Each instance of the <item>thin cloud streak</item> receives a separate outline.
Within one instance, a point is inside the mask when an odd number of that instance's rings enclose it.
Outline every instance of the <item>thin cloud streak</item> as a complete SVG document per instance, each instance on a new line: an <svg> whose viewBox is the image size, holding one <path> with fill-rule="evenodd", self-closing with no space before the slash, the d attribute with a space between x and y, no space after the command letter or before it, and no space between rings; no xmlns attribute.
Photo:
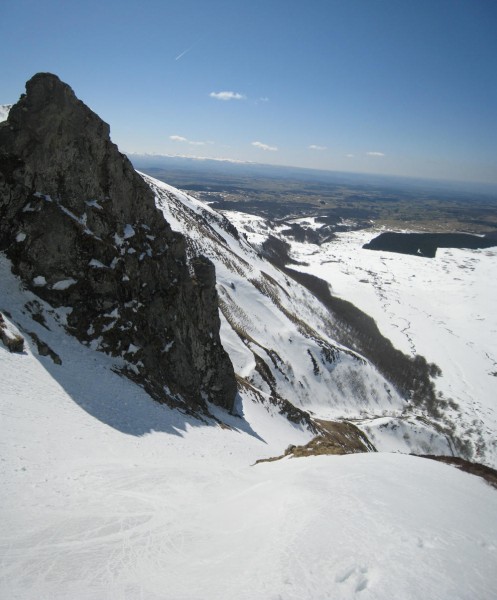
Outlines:
<svg viewBox="0 0 497 600"><path fill-rule="evenodd" d="M326 146L322 146L313 144L308 146L309 149L314 150L322 151L327 149L327 147Z"/></svg>
<svg viewBox="0 0 497 600"><path fill-rule="evenodd" d="M194 43L185 50L179 54L174 58L175 62L179 60L188 53L203 40L204 36L199 37Z"/></svg>
<svg viewBox="0 0 497 600"><path fill-rule="evenodd" d="M173 59L176 61L180 60L181 58L189 52L190 52L193 47L193 45L185 50Z"/></svg>
<svg viewBox="0 0 497 600"><path fill-rule="evenodd" d="M384 153L375 151L374 151L367 152L367 155L370 156L384 157L385 155Z"/></svg>

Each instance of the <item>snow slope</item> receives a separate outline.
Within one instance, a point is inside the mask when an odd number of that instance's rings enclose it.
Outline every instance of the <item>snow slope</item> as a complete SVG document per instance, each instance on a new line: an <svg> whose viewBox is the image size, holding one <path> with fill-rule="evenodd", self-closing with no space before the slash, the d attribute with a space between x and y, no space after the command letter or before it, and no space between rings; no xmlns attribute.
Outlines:
<svg viewBox="0 0 497 600"><path fill-rule="evenodd" d="M291 280L256 252L234 228L228 219L202 202L146 175L142 175L156 194L156 202L173 229L181 232L187 237L190 255L204 254L215 263L222 320L221 339L234 364L236 373L252 386L264 394L280 397L318 417L326 419L400 413L406 403L386 380L363 358L336 343L329 335L329 314L315 297L302 286Z"/></svg>
<svg viewBox="0 0 497 600"><path fill-rule="evenodd" d="M441 464L409 456L377 453L339 457L327 456L254 464L256 458L278 454L289 443L303 443L310 435L259 402L240 397L242 418L222 415L232 428L220 428L215 422L203 423L152 401L139 387L112 371L113 359L81 345L63 330L65 310L53 311L46 303L36 306L46 325L33 321L25 305L37 300L10 274L8 261L1 260L0 306L13 332L18 324L28 341L24 354L10 354L0 342L0 480L0 597L12 600L114 600L349 599L420 598L489 600L494 597L497 548L497 493L480 479ZM62 360L59 366L48 356L40 356L26 331L35 332Z"/></svg>
<svg viewBox="0 0 497 600"><path fill-rule="evenodd" d="M225 213L256 248L270 235L283 238L291 247L291 257L300 263L291 268L317 276L329 283L332 294L349 301L374 318L380 330L398 349L411 356L419 354L440 367L442 374L433 381L441 400L452 401L443 409L445 421L451 423L457 436L467 445L468 456L497 467L497 408L495 402L497 387L497 355L495 349L495 336L497 332L497 315L493 306L497 291L497 251L492 248L484 250L439 249L434 259L388 252L366 250L361 247L381 232L376 229L338 232L332 241L318 245L298 242L281 234L288 224L273 225L263 219L242 213ZM436 452L451 454L452 448L443 450L444 442L435 435L432 427L409 418L400 420L394 416L377 415L376 419L365 419L363 428L379 450L428 452L429 447L437 447ZM311 218L291 220L306 227L318 229L322 224Z"/></svg>
<svg viewBox="0 0 497 600"><path fill-rule="evenodd" d="M317 419L352 419L363 428L378 449L389 451L450 455L459 453L445 423L433 423L423 411L414 409L369 362L336 342L334 338L335 325L329 312L309 291L276 268L257 251L261 244L271 234L278 234L278 230L264 219L245 214L228 212L222 215L201 201L166 184L141 174L156 194L156 202L173 228L187 236L190 255L205 254L215 263L222 320L221 339L234 364L237 375L265 398L284 398ZM319 245L301 244L307 252L319 253ZM483 453L476 454L471 445L464 456L483 458Z"/></svg>

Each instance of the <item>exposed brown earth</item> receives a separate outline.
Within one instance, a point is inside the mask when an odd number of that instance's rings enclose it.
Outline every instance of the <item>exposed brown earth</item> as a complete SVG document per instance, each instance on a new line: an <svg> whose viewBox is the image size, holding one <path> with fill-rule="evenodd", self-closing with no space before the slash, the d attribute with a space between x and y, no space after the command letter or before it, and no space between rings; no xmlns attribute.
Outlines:
<svg viewBox="0 0 497 600"><path fill-rule="evenodd" d="M375 448L368 439L365 434L354 425L346 421L328 421L315 419L314 424L320 433L305 445L292 445L288 447L283 455L257 460L255 464L279 460L285 457L300 457L324 455L341 455L368 452L376 452Z"/></svg>

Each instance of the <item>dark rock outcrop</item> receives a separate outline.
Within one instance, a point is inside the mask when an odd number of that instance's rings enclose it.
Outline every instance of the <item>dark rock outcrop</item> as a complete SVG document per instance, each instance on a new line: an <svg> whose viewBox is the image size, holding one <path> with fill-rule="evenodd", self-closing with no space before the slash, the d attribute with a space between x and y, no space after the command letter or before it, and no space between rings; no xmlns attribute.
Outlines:
<svg viewBox="0 0 497 600"><path fill-rule="evenodd" d="M0 312L0 339L8 350L15 353L22 353L24 349L24 338L20 335L12 332L8 329L2 314Z"/></svg>
<svg viewBox="0 0 497 600"><path fill-rule="evenodd" d="M435 257L438 248L459 248L476 249L489 248L497 245L497 241L495 236L480 236L462 233L414 233L392 232L383 232L362 247L365 249L387 251L413 255L431 258Z"/></svg>
<svg viewBox="0 0 497 600"><path fill-rule="evenodd" d="M11 110L7 121L0 124L0 247L12 261L14 270L36 294L54 306L71 307L67 321L68 330L81 340L105 352L122 358L122 369L139 382L157 399L196 412L205 412L208 401L232 410L236 389L233 367L221 344L214 267L208 260L201 257L187 262L184 236L173 232L156 207L153 193L109 138L109 126L78 99L70 87L51 74L40 73L26 83L26 93Z"/></svg>

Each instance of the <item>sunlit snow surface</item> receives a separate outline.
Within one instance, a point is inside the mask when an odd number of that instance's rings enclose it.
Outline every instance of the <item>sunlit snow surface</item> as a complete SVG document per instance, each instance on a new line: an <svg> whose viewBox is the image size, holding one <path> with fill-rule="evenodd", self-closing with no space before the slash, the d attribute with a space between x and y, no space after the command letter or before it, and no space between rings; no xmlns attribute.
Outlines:
<svg viewBox="0 0 497 600"><path fill-rule="evenodd" d="M248 393L238 399L237 409L243 418L217 412L232 429L221 428L213 421L203 423L152 401L139 387L112 371L113 359L83 346L62 329L70 306L56 311L40 301L37 309L46 319L46 328L32 318L25 305L37 299L11 275L8 260L0 259L0 307L12 332L20 330L27 342L24 354L11 354L0 344L0 598L11 600L239 600L403 599L492 600L495 596L495 570L497 563L497 492L480 479L439 463L404 455L384 453L285 460L254 465L258 458L280 455L289 444L303 444L311 438L310 433L289 423L271 406L254 401ZM252 372L251 355L225 322L222 339L240 369ZM33 332L61 357L62 365L55 365L51 358L40 356L27 331ZM273 344L290 333L289 324L277 321L280 331L265 333ZM253 295L256 318L270 314ZM230 287L230 272L225 271L220 285ZM262 266L253 252L254 271ZM294 300L311 301L295 291Z"/></svg>
<svg viewBox="0 0 497 600"><path fill-rule="evenodd" d="M2 267L1 307L19 324L37 332L63 359L60 367L30 346L24 354L11 354L0 344L0 415L2 432L0 470L0 597L12 600L85 600L118 599L170 600L370 598L493 599L497 553L497 493L478 478L439 463L402 455L374 454L287 460L252 466L256 458L277 454L290 442L302 443L307 435L257 403L243 400L245 420L224 415L236 430L201 423L151 401L137 386L111 371L112 359L81 346L59 328L56 312L45 311L49 331L22 313L23 304L33 296L19 289L4 260Z"/></svg>
<svg viewBox="0 0 497 600"><path fill-rule="evenodd" d="M423 454L458 454L497 467L497 413L494 399L497 380L493 337L497 328L497 319L491 307L497 284L497 257L495 251L440 250L435 259L364 250L361 246L379 232L372 230L338 234L332 242L320 245L297 243L281 235L287 224L276 225L256 216L226 211L225 216L242 234L237 239L222 221L221 215L200 201L148 176L143 176L156 194L156 202L173 228L182 232L188 237L195 253L205 254L214 262L222 311L228 318L222 319L221 338L232 359L237 373L261 390L270 393L255 367L253 351L261 356L272 373L279 394L316 417L327 419L352 418L365 431L379 450ZM370 363L359 363L346 353L340 353L336 360L322 368L320 352L316 337L339 347L329 336L329 313L309 292L283 274L255 251L269 235L278 236L290 243L292 257L303 265L291 265L329 281L333 293L350 301L375 319L384 335L398 348L409 355L421 354L442 368L442 376L435 380L436 392L440 395L441 417L437 423L426 410L408 406ZM444 433L444 428L452 428L463 449ZM235 330L241 331L253 341L243 344ZM303 321L317 334L309 336L300 326ZM306 218L313 228L321 225L314 220ZM313 370L316 361L319 367L318 374Z"/></svg>
<svg viewBox="0 0 497 600"><path fill-rule="evenodd" d="M486 441L487 460L495 465L497 461L497 312L494 307L497 296L497 248L480 250L458 249L439 249L435 258L426 258L389 252L365 250L361 247L379 232L357 231L337 234L337 240L317 249L309 245L292 243L292 256L309 265L295 268L314 274L330 283L332 293L350 301L375 319L382 333L391 340L396 347L408 354L420 354L441 368L442 376L436 379L436 388L446 398L456 401L460 408L462 425L482 431Z"/></svg>
<svg viewBox="0 0 497 600"><path fill-rule="evenodd" d="M372 365L342 347L329 336L329 313L316 298L302 286L294 282L260 255L244 238L233 234L229 221L200 201L148 176L143 177L156 194L156 203L173 229L181 232L188 237L191 254L204 254L215 263L217 284L222 317L221 341L233 360L235 371L268 396L272 390L256 368L255 353L263 360L272 377L278 394L317 417L331 419L345 416L349 418L388 414L400 414L406 403ZM334 356L330 361L322 348L329 349ZM247 338L244 344L239 334Z"/></svg>
<svg viewBox="0 0 497 600"><path fill-rule="evenodd" d="M333 241L320 245L300 243L284 238L291 246L291 257L302 264L290 266L294 269L313 274L327 281L333 294L351 302L376 320L380 330L397 348L410 355L420 354L441 368L443 375L434 380L437 393L457 403L458 409L445 409L460 436L471 441L475 459L497 467L497 312L494 305L497 297L497 248L480 250L458 249L438 249L435 259L389 252L366 250L361 247L381 232L373 229L337 233ZM413 450L411 442L402 442L412 436L412 429L395 420L395 431L386 429L387 420L381 417L362 425L379 450L406 451ZM256 245L260 245L269 234L276 235L287 225L269 229L264 219L242 213L226 212L230 219ZM431 433L418 431L421 440ZM301 219L312 225L313 219Z"/></svg>

